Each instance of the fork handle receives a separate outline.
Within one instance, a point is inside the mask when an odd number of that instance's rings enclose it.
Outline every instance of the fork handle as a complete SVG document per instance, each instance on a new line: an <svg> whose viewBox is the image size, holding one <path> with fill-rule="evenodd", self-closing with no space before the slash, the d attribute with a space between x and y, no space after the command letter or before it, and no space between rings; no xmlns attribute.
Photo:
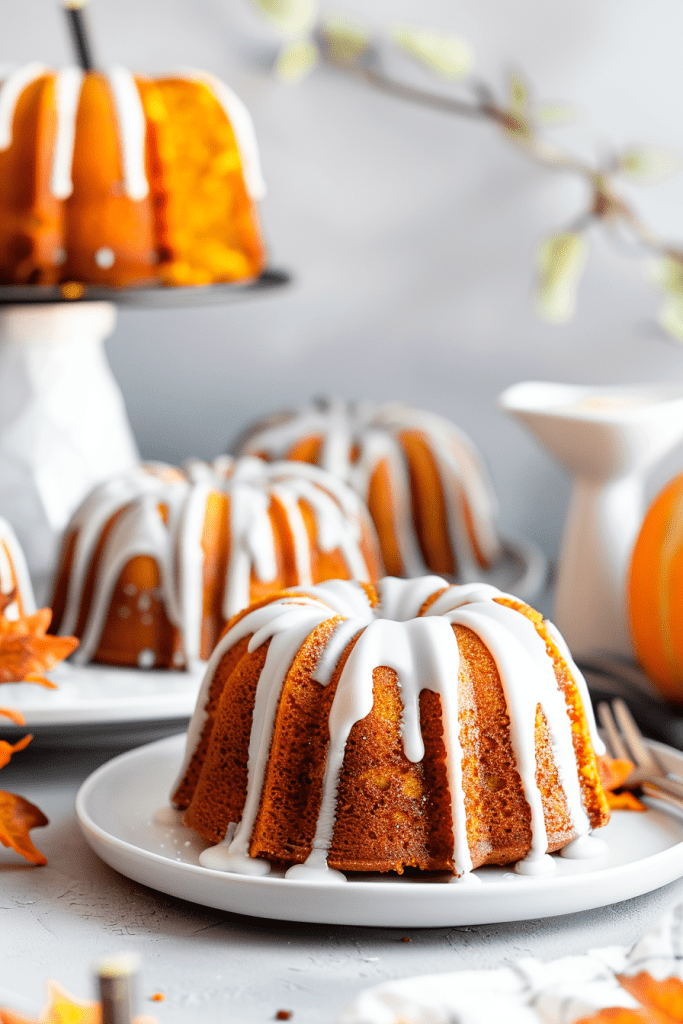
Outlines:
<svg viewBox="0 0 683 1024"><path fill-rule="evenodd" d="M642 782L641 787L644 794L658 799L674 807L683 812L683 798L674 794L660 786L659 782L656 784L648 782Z"/></svg>
<svg viewBox="0 0 683 1024"><path fill-rule="evenodd" d="M643 781L643 785L647 785L651 784L664 791L683 800L683 783L664 775L659 776L653 776Z"/></svg>

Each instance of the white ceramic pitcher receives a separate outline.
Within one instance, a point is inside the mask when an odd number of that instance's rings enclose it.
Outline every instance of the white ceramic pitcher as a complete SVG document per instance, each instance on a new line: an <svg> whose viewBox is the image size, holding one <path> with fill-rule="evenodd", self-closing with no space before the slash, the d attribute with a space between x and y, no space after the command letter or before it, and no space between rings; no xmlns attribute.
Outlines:
<svg viewBox="0 0 683 1024"><path fill-rule="evenodd" d="M627 574L633 547L644 515L644 485L649 469L683 438L683 386L650 384L627 386L577 386L545 382L524 382L506 389L499 398L501 407L523 422L575 479L559 556L553 619L578 658L602 652L633 656L627 620L626 599Z"/></svg>

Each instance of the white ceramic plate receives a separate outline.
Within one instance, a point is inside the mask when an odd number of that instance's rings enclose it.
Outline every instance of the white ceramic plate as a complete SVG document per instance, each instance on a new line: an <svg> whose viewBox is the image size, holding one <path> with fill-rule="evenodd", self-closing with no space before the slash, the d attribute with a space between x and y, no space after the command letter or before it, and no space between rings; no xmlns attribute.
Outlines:
<svg viewBox="0 0 683 1024"><path fill-rule="evenodd" d="M449 876L410 877L364 875L339 886L270 876L253 878L202 868L197 859L207 844L180 824L155 824L154 813L168 805L168 798L183 755L184 736L174 736L119 756L98 769L85 782L77 795L76 812L87 843L105 862L128 877L170 895L218 909L267 918L330 924L403 927L470 925L553 916L602 906L649 892L683 875L683 817L654 803L646 814L615 812L609 825L599 833L608 845L608 853L598 861L573 861L557 857L557 873L549 878L524 878L504 868L484 868L475 872L484 884L447 884ZM683 754L663 745L652 744L668 770L683 774Z"/></svg>
<svg viewBox="0 0 683 1024"><path fill-rule="evenodd" d="M20 710L26 719L26 727L19 727L4 719L0 719L0 734L4 736L22 735L28 730L32 732L36 743L43 745L59 745L69 740L96 745L125 741L142 743L183 728L194 709L204 667L189 672L129 669L97 665L80 666L64 662L48 675L59 687L55 691L32 684L6 684L0 694L1 705Z"/></svg>

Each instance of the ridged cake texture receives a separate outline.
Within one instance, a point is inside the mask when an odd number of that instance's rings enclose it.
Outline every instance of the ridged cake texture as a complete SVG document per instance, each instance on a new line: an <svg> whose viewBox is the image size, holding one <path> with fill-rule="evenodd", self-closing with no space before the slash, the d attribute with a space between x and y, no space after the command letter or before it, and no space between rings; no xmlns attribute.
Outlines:
<svg viewBox="0 0 683 1024"><path fill-rule="evenodd" d="M252 601L295 584L313 584L332 577L372 579L381 574L376 538L367 512L353 491L321 469L303 464L223 457L210 464L195 459L180 469L159 463L143 465L97 487L78 510L66 532L54 598L55 631L82 639L74 659L144 667L185 667L208 657L226 621Z"/></svg>
<svg viewBox="0 0 683 1024"><path fill-rule="evenodd" d="M479 865L521 862L518 870L534 874L553 869L548 855L606 822L609 814L599 779L595 750L603 753L583 680L558 632L529 607L488 585L451 585L437 576L406 580L386 577L375 586L335 580L311 588L299 587L251 606L229 623L210 660L188 736L186 754L173 795L175 805L184 810L184 822L215 845L201 856L204 865L240 873L267 874L270 864L289 865L288 876L337 879L339 871L402 871L408 867L452 872L462 878Z"/></svg>
<svg viewBox="0 0 683 1024"><path fill-rule="evenodd" d="M321 399L303 407L273 415L249 427L233 446L235 454L255 454L269 459L286 458L318 464L349 484L367 504L378 531L386 573L413 578L430 571L452 575L462 582L479 580L482 570L493 565L501 555L501 545L496 526L496 503L486 467L474 445L463 431L443 417L402 403L346 402L334 399Z"/></svg>

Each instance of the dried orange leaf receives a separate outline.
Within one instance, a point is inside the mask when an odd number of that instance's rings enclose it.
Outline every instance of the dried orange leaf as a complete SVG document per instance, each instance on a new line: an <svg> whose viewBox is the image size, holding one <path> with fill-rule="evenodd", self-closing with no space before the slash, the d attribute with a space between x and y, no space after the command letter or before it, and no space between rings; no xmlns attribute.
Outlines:
<svg viewBox="0 0 683 1024"><path fill-rule="evenodd" d="M612 758L607 755L603 755L598 758L598 766L601 782L604 790L608 791L612 791L622 786L635 767L634 763L629 760Z"/></svg>
<svg viewBox="0 0 683 1024"><path fill-rule="evenodd" d="M71 654L79 644L75 637L58 637L46 635L52 616L50 608L44 608L31 615L23 616L16 620L9 620L0 614L0 684L20 681L33 682L51 689L56 685L43 675Z"/></svg>
<svg viewBox="0 0 683 1024"><path fill-rule="evenodd" d="M5 767L9 762L13 754L25 748L32 741L32 736L28 735L19 740L16 744L13 745L4 740L0 740L0 768Z"/></svg>
<svg viewBox="0 0 683 1024"><path fill-rule="evenodd" d="M658 980L652 977L648 972L643 971L634 976L617 976L620 984L627 991L650 1013L648 1020L656 1021L663 1020L683 1021L683 984L679 978L673 976L663 980Z"/></svg>
<svg viewBox="0 0 683 1024"><path fill-rule="evenodd" d="M644 812L649 808L630 791L624 791L619 794L611 792L605 794L610 809L615 810L624 810L638 812Z"/></svg>
<svg viewBox="0 0 683 1024"><path fill-rule="evenodd" d="M0 1008L0 1024L101 1024L102 1014L100 1003L92 1001L78 1001L60 985L52 980L47 983L48 1003L36 1020L14 1011ZM133 1018L132 1024L157 1024L156 1019L146 1015Z"/></svg>
<svg viewBox="0 0 683 1024"><path fill-rule="evenodd" d="M46 858L34 846L29 835L30 829L47 825L49 820L37 807L21 797L7 792L0 791L0 841L6 847L13 849L31 863L38 865L43 865L47 863Z"/></svg>
<svg viewBox="0 0 683 1024"><path fill-rule="evenodd" d="M21 725L25 725L25 719L22 713L15 709L9 708L4 708L0 707L0 715L8 718L16 724Z"/></svg>

